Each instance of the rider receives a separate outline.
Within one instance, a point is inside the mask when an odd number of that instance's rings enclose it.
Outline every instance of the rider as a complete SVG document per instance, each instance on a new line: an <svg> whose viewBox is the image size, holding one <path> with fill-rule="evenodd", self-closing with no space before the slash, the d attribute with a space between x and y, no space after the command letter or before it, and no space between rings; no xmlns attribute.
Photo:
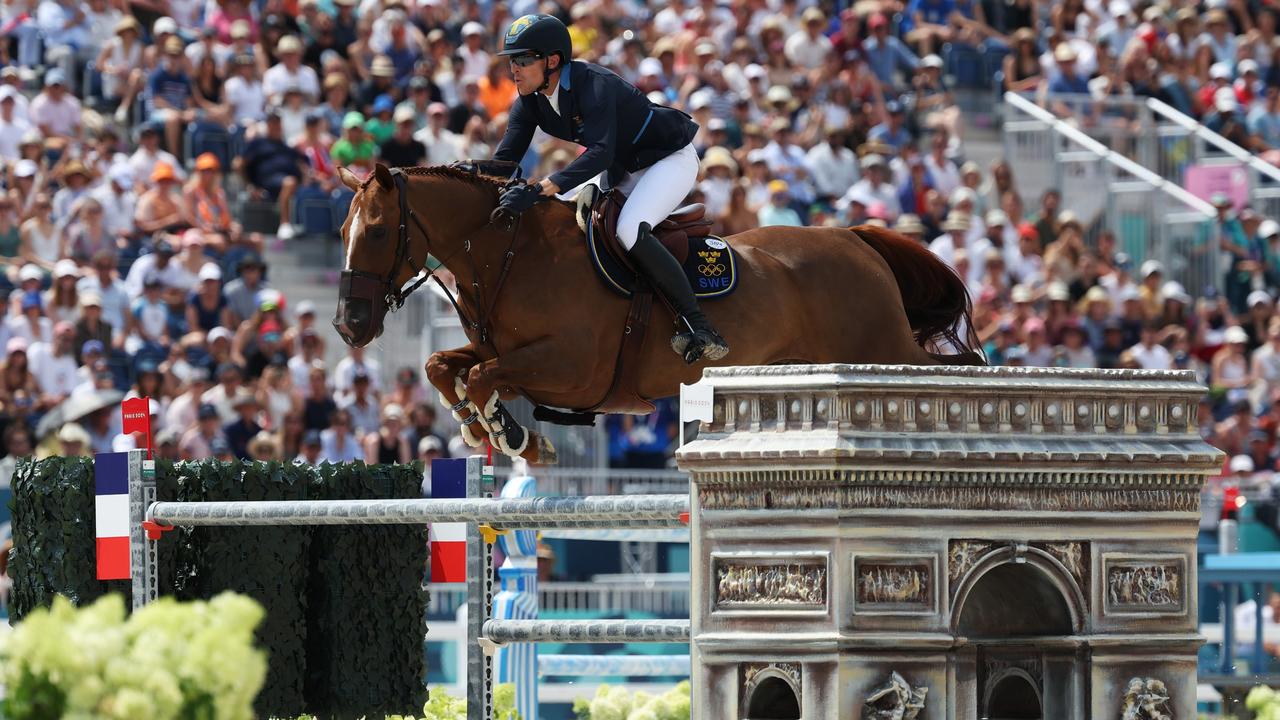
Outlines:
<svg viewBox="0 0 1280 720"><path fill-rule="evenodd" d="M493 158L518 163L526 153L536 128L586 147L583 153L560 172L504 193L499 206L514 215L530 208L537 200L576 188L606 171L608 184L629 194L618 218L617 235L636 265L676 311L687 330L672 337L672 348L691 364L701 359L718 360L728 352L727 343L714 329L700 309L681 265L654 237L650 230L679 206L695 185L699 162L692 140L699 126L687 115L677 110L651 103L641 91L604 67L571 59L572 45L567 27L554 16L538 14L521 16L508 28L500 55L507 56L520 96L511 108L506 132Z"/></svg>

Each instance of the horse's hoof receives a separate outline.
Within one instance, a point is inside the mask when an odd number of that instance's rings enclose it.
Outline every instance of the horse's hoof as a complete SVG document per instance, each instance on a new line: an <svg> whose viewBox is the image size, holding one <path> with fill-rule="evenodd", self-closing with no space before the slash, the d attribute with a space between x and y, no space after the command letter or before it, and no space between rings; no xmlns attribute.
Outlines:
<svg viewBox="0 0 1280 720"><path fill-rule="evenodd" d="M539 465L555 465L558 461L557 452L552 443L543 435L526 431L533 436L534 443L526 442L527 448L522 455L529 463Z"/></svg>

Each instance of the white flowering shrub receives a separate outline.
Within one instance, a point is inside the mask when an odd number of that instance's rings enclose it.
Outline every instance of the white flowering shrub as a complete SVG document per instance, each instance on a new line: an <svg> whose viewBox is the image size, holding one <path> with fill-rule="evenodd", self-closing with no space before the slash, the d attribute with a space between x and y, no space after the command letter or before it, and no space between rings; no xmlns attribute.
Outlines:
<svg viewBox="0 0 1280 720"><path fill-rule="evenodd" d="M101 720L202 718L208 720L251 720L254 716L253 701L263 684L267 667L264 652L254 648L254 630L265 614L261 606L250 598L226 592L209 601L182 603L166 597L127 617L122 596L110 594L79 610L63 597L57 597L50 608L34 610L0 644L0 679L7 690L0 704L0 715L11 720Z"/></svg>
<svg viewBox="0 0 1280 720"><path fill-rule="evenodd" d="M690 720L691 708L690 682L684 681L662 695L652 696L640 690L631 696L624 688L605 685L598 687L595 698L575 700L573 708L578 720Z"/></svg>

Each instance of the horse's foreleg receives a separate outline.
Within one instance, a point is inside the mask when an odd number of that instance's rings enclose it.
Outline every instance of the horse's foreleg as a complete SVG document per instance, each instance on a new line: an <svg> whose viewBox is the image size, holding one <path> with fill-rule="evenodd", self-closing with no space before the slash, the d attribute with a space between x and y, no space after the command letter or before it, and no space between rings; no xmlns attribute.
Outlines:
<svg viewBox="0 0 1280 720"><path fill-rule="evenodd" d="M472 447L479 447L488 434L482 422L476 404L469 398L463 378L469 370L481 361L471 345L453 350L436 352L429 358L425 368L429 381L438 390L445 405L452 411L454 418L460 422L460 432L465 442Z"/></svg>
<svg viewBox="0 0 1280 720"><path fill-rule="evenodd" d="M576 358L581 355L581 346L563 346L563 339L556 341L545 339L475 365L469 372L466 384L471 398L480 405L480 413L496 447L507 455L521 457L534 464L551 464L555 462L555 448L544 436L520 425L499 401L498 391L499 387L517 387L529 392L545 391L562 394L577 389L588 375L589 368Z"/></svg>

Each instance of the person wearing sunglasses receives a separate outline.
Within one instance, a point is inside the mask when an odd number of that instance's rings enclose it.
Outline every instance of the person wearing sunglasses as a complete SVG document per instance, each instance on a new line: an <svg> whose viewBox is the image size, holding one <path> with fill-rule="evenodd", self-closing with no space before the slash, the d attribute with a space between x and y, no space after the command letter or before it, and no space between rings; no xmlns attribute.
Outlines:
<svg viewBox="0 0 1280 720"><path fill-rule="evenodd" d="M541 14L518 17L507 30L499 56L507 57L520 96L511 108L506 132L494 155L495 160L521 162L537 129L583 146L586 150L561 170L503 193L496 217L509 220L532 207L540 199L559 194L572 198L586 183L605 184L628 195L617 222L617 235L638 268L678 312L677 331L671 346L691 364L701 359L718 360L728 353L728 345L702 313L682 267L652 234L650 230L677 208L695 186L700 163L692 141L699 127L691 117L679 110L652 103L640 90L611 71L593 63L572 60L572 44L568 30L558 18Z"/></svg>

